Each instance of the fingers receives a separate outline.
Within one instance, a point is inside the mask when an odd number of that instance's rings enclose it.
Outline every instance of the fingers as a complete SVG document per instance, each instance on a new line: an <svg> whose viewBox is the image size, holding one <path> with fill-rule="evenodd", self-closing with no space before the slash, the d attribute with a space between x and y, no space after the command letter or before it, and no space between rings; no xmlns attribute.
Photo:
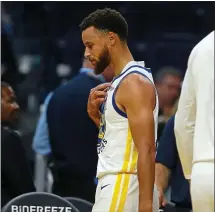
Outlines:
<svg viewBox="0 0 215 212"><path fill-rule="evenodd" d="M92 98L96 99L97 98L105 98L107 96L107 92L101 91L94 91L93 95L92 93Z"/></svg>
<svg viewBox="0 0 215 212"><path fill-rule="evenodd" d="M167 201L163 193L161 192L159 192L159 207L165 207L167 203Z"/></svg>
<svg viewBox="0 0 215 212"><path fill-rule="evenodd" d="M162 201L161 197L160 199L159 197L159 207L162 207L163 206Z"/></svg>
<svg viewBox="0 0 215 212"><path fill-rule="evenodd" d="M107 94L107 91L110 86L110 83L105 83L100 85L99 85L96 87L92 89L91 88L90 94L88 100L89 101L93 101L98 98L105 98ZM101 99L101 103L102 102L105 100Z"/></svg>
<svg viewBox="0 0 215 212"><path fill-rule="evenodd" d="M107 96L107 92L103 91L95 91L91 93L90 94L88 100L89 101L93 101L98 98L105 98Z"/></svg>
<svg viewBox="0 0 215 212"><path fill-rule="evenodd" d="M91 92L98 91L102 91L110 87L111 83L105 83L101 84L96 87L92 89L91 88Z"/></svg>
<svg viewBox="0 0 215 212"><path fill-rule="evenodd" d="M90 107L90 110L97 111L102 103L104 102L105 98L107 95L107 91L110 86L110 83L105 83L103 84L102 84L92 89L91 88L90 94L88 98L88 110Z"/></svg>
<svg viewBox="0 0 215 212"><path fill-rule="evenodd" d="M98 100L100 104L104 102L105 98L99 98Z"/></svg>
<svg viewBox="0 0 215 212"><path fill-rule="evenodd" d="M97 110L102 103L104 102L105 98L103 97L99 97L97 98L96 98L92 100L88 100L88 107L93 108L95 109L93 110Z"/></svg>
<svg viewBox="0 0 215 212"><path fill-rule="evenodd" d="M165 197L163 197L162 204L163 207L165 207L167 203L167 199L166 201Z"/></svg>
<svg viewBox="0 0 215 212"><path fill-rule="evenodd" d="M106 98L101 98L103 97L95 99L93 104L97 106L97 107L101 105L101 103L103 103L105 99Z"/></svg>
<svg viewBox="0 0 215 212"><path fill-rule="evenodd" d="M110 86L106 88L102 91L107 92L110 87Z"/></svg>
<svg viewBox="0 0 215 212"><path fill-rule="evenodd" d="M97 85L97 90L104 90L110 87L111 83L104 83L102 84L98 86Z"/></svg>
<svg viewBox="0 0 215 212"><path fill-rule="evenodd" d="M160 191L158 189L158 195L159 203L159 207L162 207L162 196Z"/></svg>

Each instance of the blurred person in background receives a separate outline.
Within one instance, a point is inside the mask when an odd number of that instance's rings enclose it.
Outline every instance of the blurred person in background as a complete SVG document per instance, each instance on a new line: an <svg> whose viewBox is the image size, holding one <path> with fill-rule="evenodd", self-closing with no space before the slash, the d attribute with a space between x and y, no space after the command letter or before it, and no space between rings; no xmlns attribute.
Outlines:
<svg viewBox="0 0 215 212"><path fill-rule="evenodd" d="M16 97L14 92L11 86L5 82L1 82L1 189L1 202L2 206L12 199L22 194L35 191L35 188L33 182L32 174L31 174L25 150L21 139L18 133L14 130L16 123L18 119L19 111L19 106L16 101Z"/></svg>
<svg viewBox="0 0 215 212"><path fill-rule="evenodd" d="M73 196L85 199L94 203L94 200L96 185L94 180L96 171L97 159L96 149L98 132L97 128L87 115L87 103L89 94L91 89L96 86L107 81L111 81L113 77L113 72L108 68L102 75L96 76L93 72L93 67L89 61L84 58L82 66L78 75L64 85L58 88L47 96L44 105L44 110L39 120L33 141L33 147L34 151L43 155L50 155L53 160L53 166L51 167L54 179L53 189L53 193L63 196Z"/></svg>
<svg viewBox="0 0 215 212"><path fill-rule="evenodd" d="M157 187L159 191L160 208L164 208L164 212L165 212L165 207L168 203L165 197L165 192L170 185L171 191L171 202L175 204L174 207L176 209L171 211L179 212L183 209L184 212L188 212L192 209L191 202L189 183L185 178L183 173L181 164L176 145L176 141L174 131L174 122L175 116L172 116L168 121L159 140L156 158L155 173L155 179Z"/></svg>
<svg viewBox="0 0 215 212"><path fill-rule="evenodd" d="M191 180L191 194L193 210L195 212L200 212L205 211L210 212L214 212L214 31L213 31L199 42L193 49L189 57L186 74L184 80L175 119L175 129L176 141L180 159L182 164L184 175L187 180Z"/></svg>
<svg viewBox="0 0 215 212"><path fill-rule="evenodd" d="M12 31L12 21L10 17L6 12L3 5L2 4L1 13L2 11L1 18L2 16L1 35L1 76L2 81L5 81L9 83L15 90L16 91L17 90L17 86L24 78L19 72L19 71L16 58L14 52L12 43L10 35L11 35Z"/></svg>
<svg viewBox="0 0 215 212"><path fill-rule="evenodd" d="M49 137L47 121L47 108L50 100L53 94L53 92L50 92L45 99L43 104L41 108L41 113L39 118L37 124L33 139L32 147L35 153L41 154L41 155L45 156L49 156L51 153L50 141Z"/></svg>
<svg viewBox="0 0 215 212"><path fill-rule="evenodd" d="M174 114L173 111L176 101L179 97L180 93L182 80L182 76L181 71L173 67L165 67L161 69L155 74L154 80L155 78L155 83L158 94L159 102L159 112L158 123L159 121L158 130L158 140L168 119Z"/></svg>

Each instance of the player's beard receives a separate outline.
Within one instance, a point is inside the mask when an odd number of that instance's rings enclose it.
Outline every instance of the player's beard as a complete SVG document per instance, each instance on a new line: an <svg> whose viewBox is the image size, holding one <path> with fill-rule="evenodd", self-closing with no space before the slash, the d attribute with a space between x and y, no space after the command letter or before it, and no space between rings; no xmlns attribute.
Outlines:
<svg viewBox="0 0 215 212"><path fill-rule="evenodd" d="M110 62L110 55L107 47L105 46L102 51L99 57L97 62L96 63L94 71L96 75L99 75L100 74L109 66Z"/></svg>

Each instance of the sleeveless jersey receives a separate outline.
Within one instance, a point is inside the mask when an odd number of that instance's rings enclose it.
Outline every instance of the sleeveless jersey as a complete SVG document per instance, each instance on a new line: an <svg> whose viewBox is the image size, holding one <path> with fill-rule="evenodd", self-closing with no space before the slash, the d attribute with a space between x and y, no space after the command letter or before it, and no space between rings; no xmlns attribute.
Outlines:
<svg viewBox="0 0 215 212"><path fill-rule="evenodd" d="M97 177L100 178L108 174L128 173L133 174L137 174L137 163L138 153L133 141L126 113L119 109L115 101L115 94L123 79L130 74L137 73L148 79L154 86L153 78L150 69L144 67L144 62L131 61L127 64L119 75L113 79L111 86L107 92L107 96L105 100L100 109L101 115L100 128L99 132L97 148L98 156ZM158 102L158 97L156 91L156 105L154 109L155 137L155 143L157 137L158 109L159 111Z"/></svg>

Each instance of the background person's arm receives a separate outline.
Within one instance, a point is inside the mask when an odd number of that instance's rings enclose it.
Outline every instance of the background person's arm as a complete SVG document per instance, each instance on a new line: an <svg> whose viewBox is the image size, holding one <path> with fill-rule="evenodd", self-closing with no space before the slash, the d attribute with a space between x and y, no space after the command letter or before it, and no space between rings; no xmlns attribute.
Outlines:
<svg viewBox="0 0 215 212"><path fill-rule="evenodd" d="M155 175L155 154L156 150L155 143L155 131L154 116L153 112L156 103L156 99L155 88L149 80L138 74L133 74L126 77L122 82L116 94L116 102L123 107L127 115L132 136L134 142L138 152L138 157L137 166L139 185L139 212L152 212L153 199L153 195Z"/></svg>
<svg viewBox="0 0 215 212"><path fill-rule="evenodd" d="M160 163L156 163L155 166L155 183L159 192L159 205L160 207L164 207L167 203L167 201L165 197L165 192L168 187L169 183L169 180L171 173L170 169L165 166L164 165Z"/></svg>
<svg viewBox="0 0 215 212"><path fill-rule="evenodd" d="M35 132L33 139L32 147L35 152L40 154L43 155L47 155L51 153L50 141L49 136L47 120L47 109L50 101L53 95L53 92L52 92L46 97L43 107L44 105L44 108L39 118Z"/></svg>
<svg viewBox="0 0 215 212"><path fill-rule="evenodd" d="M182 166L185 178L190 180L192 168L193 152L193 142L195 126L196 112L196 97L194 89L194 77L192 74L191 69L191 65L193 61L195 55L195 51L193 51L190 56L188 63L188 66L184 79L178 105L178 109L175 116L175 125L174 129L176 138L176 142L178 151Z"/></svg>
<svg viewBox="0 0 215 212"><path fill-rule="evenodd" d="M156 156L155 175L155 183L159 191L160 208L162 206L164 207L167 203L165 196L165 192L169 185L169 180L172 170L176 167L178 159L178 154L177 150L175 137L174 132L174 116L168 120L160 138L158 144L157 152Z"/></svg>

